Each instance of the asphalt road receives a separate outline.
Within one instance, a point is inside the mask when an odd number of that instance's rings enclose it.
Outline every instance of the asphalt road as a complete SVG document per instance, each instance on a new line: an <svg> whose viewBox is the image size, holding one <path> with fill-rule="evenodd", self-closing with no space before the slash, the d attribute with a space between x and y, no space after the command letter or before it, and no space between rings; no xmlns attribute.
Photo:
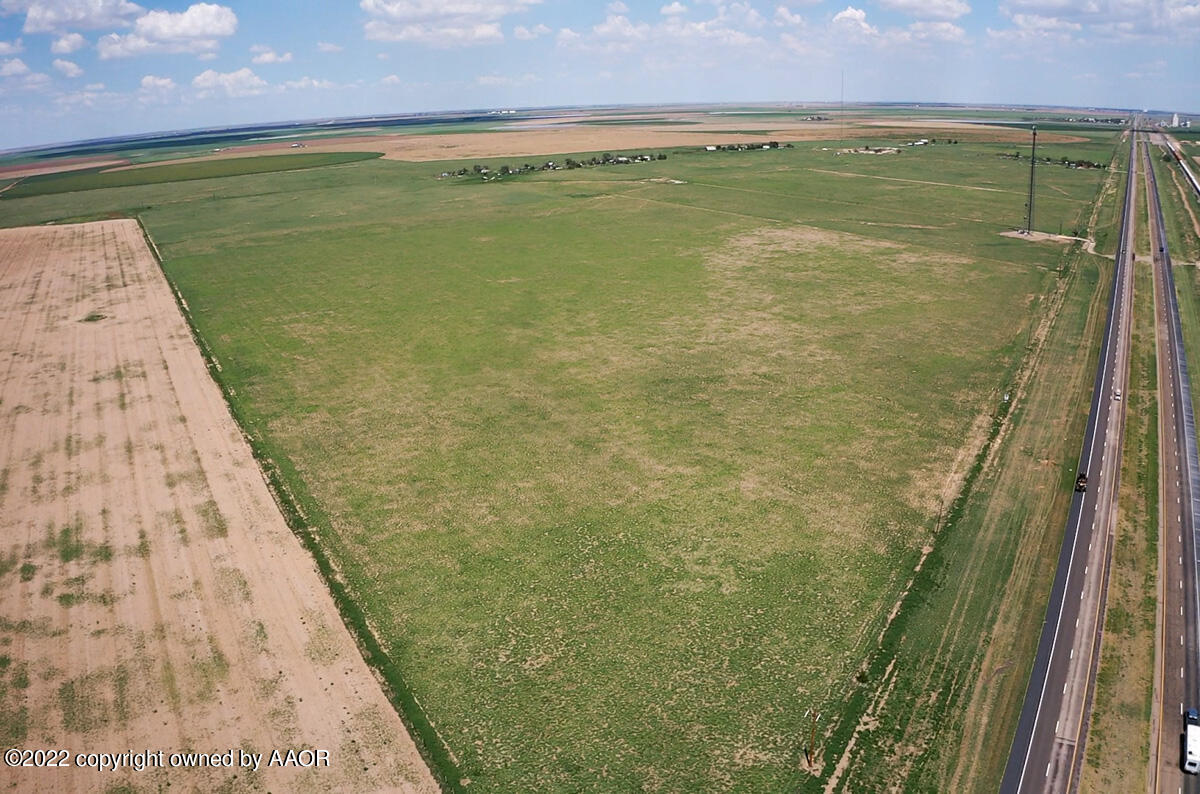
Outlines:
<svg viewBox="0 0 1200 794"><path fill-rule="evenodd" d="M1200 792L1200 780L1181 771L1182 714L1186 708L1200 707L1197 659L1197 617L1200 612L1196 574L1195 498L1200 496L1197 478L1195 430L1185 352L1183 348L1173 273L1155 177L1150 162L1150 148L1147 144L1144 159L1154 274L1159 396L1160 478L1160 528L1163 548L1160 563L1160 629L1158 706L1153 728L1154 792Z"/></svg>
<svg viewBox="0 0 1200 794"><path fill-rule="evenodd" d="M1088 490L1074 495L1035 660L1000 790L1004 794L1023 792L1068 792L1077 786L1096 670L1116 506L1124 428L1124 401L1114 399L1116 390L1126 391L1131 324L1133 191L1137 168L1137 135L1130 133L1130 159L1109 310L1078 471L1088 474Z"/></svg>

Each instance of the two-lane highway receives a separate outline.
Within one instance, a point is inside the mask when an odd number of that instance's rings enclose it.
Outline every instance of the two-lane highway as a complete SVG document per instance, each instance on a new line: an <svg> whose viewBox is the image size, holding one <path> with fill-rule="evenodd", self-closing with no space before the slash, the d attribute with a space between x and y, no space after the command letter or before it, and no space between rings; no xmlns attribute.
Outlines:
<svg viewBox="0 0 1200 794"><path fill-rule="evenodd" d="M1160 624L1158 711L1155 723L1156 765L1153 771L1155 793L1200 792L1200 781L1181 771L1181 740L1183 710L1200 706L1197 618L1200 613L1200 593L1197 589L1196 499L1200 499L1200 468L1197 464L1194 418L1173 273L1156 180L1147 145L1144 160L1154 275L1159 398L1160 496L1159 524L1162 547L1160 574L1161 619Z"/></svg>
<svg viewBox="0 0 1200 794"><path fill-rule="evenodd" d="M1114 271L1113 289L1078 471L1088 476L1087 490L1074 495L1035 660L1001 788L1004 794L1023 792L1067 792L1076 787L1095 678L1118 493L1124 429L1124 402L1117 398L1127 382L1131 331L1134 182L1137 168L1137 134L1131 131L1129 164Z"/></svg>

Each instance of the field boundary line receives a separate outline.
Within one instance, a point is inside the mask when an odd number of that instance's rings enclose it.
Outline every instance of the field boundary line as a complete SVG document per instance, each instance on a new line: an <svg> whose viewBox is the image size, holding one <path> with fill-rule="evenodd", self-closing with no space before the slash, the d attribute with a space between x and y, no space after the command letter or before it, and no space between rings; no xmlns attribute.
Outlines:
<svg viewBox="0 0 1200 794"><path fill-rule="evenodd" d="M139 214L135 219L166 281L211 377L220 390L230 414L251 450L259 471L288 526L312 557L346 627L385 695L405 725L435 780L444 791L463 792L456 758L377 637L361 607L351 598L348 586L315 535L309 519L282 468L273 458L262 441L248 431L234 391L223 379L220 363L197 329L186 301L164 266L162 257Z"/></svg>
<svg viewBox="0 0 1200 794"><path fill-rule="evenodd" d="M877 665L889 670L896 659L896 643L903 635L907 620L920 604L918 583L924 577L933 576L937 566L930 561L939 559L942 543L948 534L954 531L966 511L979 479L995 461L999 449L1009 437L1013 419L1027 395L1027 386L1037 371L1052 330L1059 318L1067 293L1077 274L1076 268L1069 268L1050 292L1045 313L1029 331L1036 341L1012 371L1011 400L1000 404L991 414L991 430L979 449L958 490L945 506L938 526L928 541L929 551L921 553L905 586L901 591L877 637L874 649L867 653L858 673L874 681L870 674ZM878 688L853 691L843 702L852 703L858 693L864 700L863 708L854 715L853 725L849 730L853 739L859 732L859 724L871 709L887 679L880 678ZM855 742L849 741L834 759L823 753L821 771L827 760L833 760L836 767L849 764ZM836 744L831 737L848 730L849 719L844 719L832 729L830 744ZM1061 255L1064 269L1072 254L1073 247L1067 247ZM825 788L827 794L838 789Z"/></svg>

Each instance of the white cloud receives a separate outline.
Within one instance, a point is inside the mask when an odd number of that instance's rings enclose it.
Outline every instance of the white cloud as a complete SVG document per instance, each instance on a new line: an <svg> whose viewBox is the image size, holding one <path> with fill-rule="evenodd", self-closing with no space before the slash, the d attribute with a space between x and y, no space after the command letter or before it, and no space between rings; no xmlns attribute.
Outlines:
<svg viewBox="0 0 1200 794"><path fill-rule="evenodd" d="M153 39L165 41L184 39L229 36L237 31L237 17L229 7L206 3L198 3L190 6L183 12L175 13L164 11L153 11L138 19L135 24L135 31Z"/></svg>
<svg viewBox="0 0 1200 794"><path fill-rule="evenodd" d="M1007 0L999 9L1014 22L1012 28L1001 30L988 30L989 36L998 41L1031 43L1065 39L1067 32L1085 32L1101 39L1121 41L1140 40L1185 40L1200 37L1200 3L1195 0Z"/></svg>
<svg viewBox="0 0 1200 794"><path fill-rule="evenodd" d="M1076 32L1082 29L1082 24L1053 17L1047 17L1035 14L1015 14L1012 18L1015 25L1022 30L1041 32Z"/></svg>
<svg viewBox="0 0 1200 794"><path fill-rule="evenodd" d="M793 13L787 6L780 5L776 7L774 18L775 24L781 26L793 26L804 25L804 18L798 14Z"/></svg>
<svg viewBox="0 0 1200 794"><path fill-rule="evenodd" d="M53 59L52 66L67 78L77 78L83 74L83 70L75 63L64 59Z"/></svg>
<svg viewBox="0 0 1200 794"><path fill-rule="evenodd" d="M957 43L966 41L966 33L962 28L952 23L943 21L935 22L917 22L909 25L906 32L913 40L924 42Z"/></svg>
<svg viewBox="0 0 1200 794"><path fill-rule="evenodd" d="M751 32L766 26L766 21L748 2L718 3L715 16L700 21L690 21L677 14L669 14L656 23L634 22L624 15L611 14L585 34L579 34L568 28L561 29L557 38L560 46L588 51L612 54L639 51L659 63L691 57L717 46L746 50L756 47L760 52L768 46L765 40Z"/></svg>
<svg viewBox="0 0 1200 794"><path fill-rule="evenodd" d="M281 55L277 53L271 48L264 45L256 45L251 48L251 52L259 53L252 58L252 62L256 64L266 64L287 63L292 60L292 52L286 52Z"/></svg>
<svg viewBox="0 0 1200 794"><path fill-rule="evenodd" d="M140 84L140 90L147 92L154 92L158 93L172 91L177 87L173 79L169 77L161 77L149 74L142 77Z"/></svg>
<svg viewBox="0 0 1200 794"><path fill-rule="evenodd" d="M832 25L834 29L841 33L857 37L872 37L878 35L878 30L866 22L866 11L848 6L842 11L837 13L832 20Z"/></svg>
<svg viewBox="0 0 1200 794"><path fill-rule="evenodd" d="M91 30L96 29L129 26L129 18L145 11L142 7L127 0L0 0L0 10L6 13L25 13L24 33L47 33L60 32L69 28Z"/></svg>
<svg viewBox="0 0 1200 794"><path fill-rule="evenodd" d="M651 27L648 23L632 23L629 18L621 15L609 15L605 21L593 27L593 33L597 36L616 42L630 43L645 40L650 33Z"/></svg>
<svg viewBox="0 0 1200 794"><path fill-rule="evenodd" d="M504 39L499 20L510 14L525 11L542 0L360 0L360 6L370 18L364 25L364 35L369 40L396 42L414 42L436 47L452 47L497 42Z"/></svg>
<svg viewBox="0 0 1200 794"><path fill-rule="evenodd" d="M390 74L380 80L381 85L394 86L404 85L402 80L397 74Z"/></svg>
<svg viewBox="0 0 1200 794"><path fill-rule="evenodd" d="M317 79L305 76L298 80L288 81L283 84L284 90L302 90L327 89L336 87L336 84L331 81L323 79Z"/></svg>
<svg viewBox="0 0 1200 794"><path fill-rule="evenodd" d="M317 48L319 52L326 53L335 53L343 51L344 47L338 44L321 41L317 43Z"/></svg>
<svg viewBox="0 0 1200 794"><path fill-rule="evenodd" d="M129 97L105 91L103 84L90 84L81 90L61 93L54 97L55 104L65 111L71 111L83 107L91 108L100 107L110 110L127 102Z"/></svg>
<svg viewBox="0 0 1200 794"><path fill-rule="evenodd" d="M176 84L172 78L147 74L141 78L138 94L139 101L146 104L158 102L166 102L172 98L177 88Z"/></svg>
<svg viewBox="0 0 1200 794"><path fill-rule="evenodd" d="M673 2L660 8L660 14L670 16L679 15L687 12L687 7L682 4L678 0L674 0Z"/></svg>
<svg viewBox="0 0 1200 794"><path fill-rule="evenodd" d="M550 28L540 23L531 28L519 25L514 28L513 33L514 37L519 40L532 40L552 32Z"/></svg>
<svg viewBox="0 0 1200 794"><path fill-rule="evenodd" d="M5 41L0 41L0 56L13 55L21 53L24 49L22 40L19 38L11 42Z"/></svg>
<svg viewBox="0 0 1200 794"><path fill-rule="evenodd" d="M614 2L610 2L606 7L606 11L611 14L625 14L629 12L629 8L625 3L620 0L615 0Z"/></svg>
<svg viewBox="0 0 1200 794"><path fill-rule="evenodd" d="M68 33L56 39L51 46L51 52L57 54L70 54L82 48L86 45L86 41L83 36L78 33Z"/></svg>
<svg viewBox="0 0 1200 794"><path fill-rule="evenodd" d="M900 12L921 19L932 19L949 20L956 19L969 13L972 8L963 0L879 0L881 6L889 10Z"/></svg>
<svg viewBox="0 0 1200 794"><path fill-rule="evenodd" d="M206 3L195 3L182 12L152 11L136 20L133 31L127 35L109 34L98 40L97 47L102 59L133 56L148 53L178 53L211 54L219 47L219 38L229 36L236 32L238 23L236 15L229 7Z"/></svg>
<svg viewBox="0 0 1200 794"><path fill-rule="evenodd" d="M19 58L13 58L0 62L0 77L10 77L24 75L30 72L29 67Z"/></svg>
<svg viewBox="0 0 1200 794"><path fill-rule="evenodd" d="M197 91L199 97L204 98L220 95L233 98L253 96L263 93L269 85L246 66L233 72L221 73L209 69L196 76L192 81L192 85Z"/></svg>
<svg viewBox="0 0 1200 794"><path fill-rule="evenodd" d="M488 75L482 75L476 78L477 84L481 86L493 87L497 86L506 87L515 87L541 81L537 76L531 73L526 73L517 77L498 75L494 74Z"/></svg>

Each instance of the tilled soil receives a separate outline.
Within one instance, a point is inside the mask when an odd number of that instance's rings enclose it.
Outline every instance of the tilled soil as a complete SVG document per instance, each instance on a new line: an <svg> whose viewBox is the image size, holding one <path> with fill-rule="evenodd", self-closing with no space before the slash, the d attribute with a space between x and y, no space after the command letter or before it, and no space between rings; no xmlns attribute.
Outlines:
<svg viewBox="0 0 1200 794"><path fill-rule="evenodd" d="M67 749L66 768L5 768L0 788L23 791L175 790L180 791L437 791L437 787L408 733L356 648L310 557L290 531L197 348L136 222L124 221L0 230L0 617L0 748ZM118 753L150 751L149 769L106 771L78 767L80 753ZM270 766L271 751L327 750L328 767ZM172 753L231 751L235 766L170 767ZM257 770L241 765L249 753L263 754Z"/></svg>

